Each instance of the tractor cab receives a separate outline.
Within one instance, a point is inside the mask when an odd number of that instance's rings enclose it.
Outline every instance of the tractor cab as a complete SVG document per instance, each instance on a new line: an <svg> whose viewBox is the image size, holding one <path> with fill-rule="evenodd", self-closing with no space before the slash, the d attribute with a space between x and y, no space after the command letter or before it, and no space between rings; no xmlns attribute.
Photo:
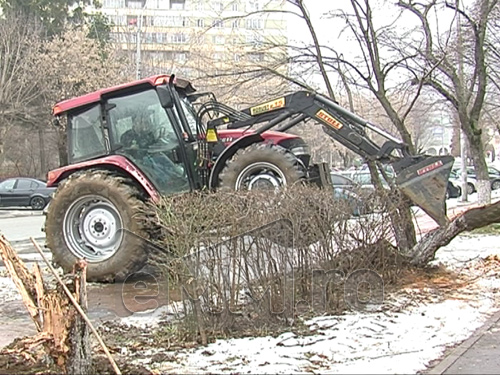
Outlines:
<svg viewBox="0 0 500 375"><path fill-rule="evenodd" d="M144 80L133 86L126 85L59 103L53 110L56 115L67 114L68 160L72 169L79 169L92 166L99 161L113 159L113 164L125 170L132 168L146 177L160 195L168 195L192 190L198 187L198 180L195 168L197 143L196 124L193 111L186 108L191 104L187 101L180 101L177 91L167 87L168 76L158 76ZM194 89L188 84L180 85L179 90L183 93ZM59 178L53 171L48 179Z"/></svg>

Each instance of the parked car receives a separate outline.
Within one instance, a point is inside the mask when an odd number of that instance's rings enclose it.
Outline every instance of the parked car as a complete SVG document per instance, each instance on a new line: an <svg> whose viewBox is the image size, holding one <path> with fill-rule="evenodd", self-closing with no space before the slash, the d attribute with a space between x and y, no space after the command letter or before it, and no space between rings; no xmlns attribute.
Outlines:
<svg viewBox="0 0 500 375"><path fill-rule="evenodd" d="M491 190L496 190L500 188L500 171L493 167L488 167L488 172L491 185ZM476 177L476 173L474 167L467 167L467 176L470 181L471 190L468 190L468 195L477 191L476 184L477 180ZM452 173L460 179L461 172L461 168L453 168ZM469 180L468 183L469 185Z"/></svg>
<svg viewBox="0 0 500 375"><path fill-rule="evenodd" d="M374 208L373 209L374 203L370 200L372 199L371 194L373 190L369 188L368 189L352 179L343 174L346 171L342 171L338 172L332 172L331 177L334 193L334 197L337 199L343 199L348 202L353 211L353 215L357 216L373 212Z"/></svg>
<svg viewBox="0 0 500 375"><path fill-rule="evenodd" d="M460 181L452 180L448 180L447 188L446 193L446 199L452 198L456 198L460 196L461 196L461 188L459 182Z"/></svg>
<svg viewBox="0 0 500 375"><path fill-rule="evenodd" d="M467 194L472 194L476 192L477 190L477 181L475 177L468 174L467 177ZM461 175L461 171L455 169L450 172L449 181L451 181L455 186L459 186L459 188L462 184Z"/></svg>
<svg viewBox="0 0 500 375"><path fill-rule="evenodd" d="M367 168L362 170L350 170L339 172L340 175L349 178L359 185L361 189L370 192L372 192L376 189L372 182L370 171ZM382 176L380 176L382 184L384 188L389 189L389 186L385 180ZM389 174L388 177L392 177Z"/></svg>
<svg viewBox="0 0 500 375"><path fill-rule="evenodd" d="M10 178L5 180L0 183L0 207L30 207L35 210L42 210L49 202L56 188L48 188L44 182L36 179L20 177L21 178Z"/></svg>

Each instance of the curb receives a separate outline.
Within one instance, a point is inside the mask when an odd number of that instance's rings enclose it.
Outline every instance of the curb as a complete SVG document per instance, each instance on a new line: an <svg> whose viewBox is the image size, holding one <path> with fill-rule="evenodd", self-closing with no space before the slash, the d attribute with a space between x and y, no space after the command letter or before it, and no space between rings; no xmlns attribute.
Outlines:
<svg viewBox="0 0 500 375"><path fill-rule="evenodd" d="M448 368L449 368L466 352L494 325L500 320L500 311L498 311L492 316L479 328L467 339L464 342L454 349L440 362L436 366L423 373L430 375L441 375L445 373Z"/></svg>

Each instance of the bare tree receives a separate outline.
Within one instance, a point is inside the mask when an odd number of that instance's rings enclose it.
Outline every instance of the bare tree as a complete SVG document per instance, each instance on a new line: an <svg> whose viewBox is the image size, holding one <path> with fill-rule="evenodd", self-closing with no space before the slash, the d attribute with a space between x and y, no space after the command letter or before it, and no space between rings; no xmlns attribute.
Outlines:
<svg viewBox="0 0 500 375"><path fill-rule="evenodd" d="M16 126L31 128L38 126L40 120L41 110L39 105L43 97L43 88L38 85L39 70L37 68L37 60L41 46L40 30L34 20L18 15L10 14L5 18L0 20L0 167L5 160L4 141L8 140L8 134Z"/></svg>
<svg viewBox="0 0 500 375"><path fill-rule="evenodd" d="M475 13L460 6L460 2L445 2L445 6L455 12L456 16L461 21L457 28L456 38L437 39L430 22L432 12L439 11L438 7L443 4L436 0L420 3L412 1L399 0L399 6L411 12L418 18L422 35L421 48L417 47L414 52L422 59L428 73L423 81L425 85L429 86L450 102L457 112L461 128L467 138L478 181L479 203L487 203L491 202L490 183L484 156L484 149L480 124L481 115L485 102L488 79L488 74L486 60L487 53L486 36L491 13L497 5L498 0L477 0Z"/></svg>
<svg viewBox="0 0 500 375"><path fill-rule="evenodd" d="M44 53L40 54L37 64L39 70L45 73L39 78L45 88L44 102L45 124L48 128L51 121L50 110L56 102L93 91L97 89L128 81L132 77L121 74L121 60L112 47L102 48L96 40L88 38L86 28L68 29L63 34L44 43ZM58 140L59 157L61 164L66 164L67 160L66 149L66 134L63 128L57 130L59 135Z"/></svg>

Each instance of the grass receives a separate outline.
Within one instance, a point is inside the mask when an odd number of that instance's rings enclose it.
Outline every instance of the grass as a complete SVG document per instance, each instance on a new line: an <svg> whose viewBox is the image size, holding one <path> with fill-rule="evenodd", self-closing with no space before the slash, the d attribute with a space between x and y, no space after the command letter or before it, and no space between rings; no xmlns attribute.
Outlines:
<svg viewBox="0 0 500 375"><path fill-rule="evenodd" d="M474 230L469 233L473 234L500 234L500 223L494 223L487 226L480 228Z"/></svg>

